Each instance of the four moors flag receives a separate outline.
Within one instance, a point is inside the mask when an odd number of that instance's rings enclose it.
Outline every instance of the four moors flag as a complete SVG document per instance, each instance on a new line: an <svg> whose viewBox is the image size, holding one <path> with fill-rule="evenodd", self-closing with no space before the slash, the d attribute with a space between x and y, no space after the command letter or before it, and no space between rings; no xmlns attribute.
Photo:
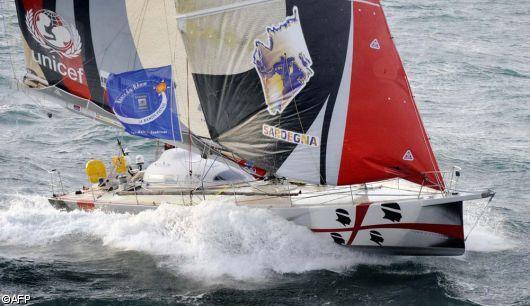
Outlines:
<svg viewBox="0 0 530 306"><path fill-rule="evenodd" d="M171 66L156 68L144 69L117 74L111 74L108 79L107 84L110 105L116 116L130 134L143 137L178 141L182 141L178 115L172 83L172 73Z"/></svg>

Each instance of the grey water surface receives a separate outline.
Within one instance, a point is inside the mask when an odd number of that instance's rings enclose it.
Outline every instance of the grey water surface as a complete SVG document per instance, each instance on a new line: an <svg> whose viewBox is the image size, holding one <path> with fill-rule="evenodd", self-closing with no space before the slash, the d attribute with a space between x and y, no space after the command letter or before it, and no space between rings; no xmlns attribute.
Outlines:
<svg viewBox="0 0 530 306"><path fill-rule="evenodd" d="M1 1L1 15L5 15L6 31L0 42L0 294L30 294L32 303L52 305L257 304L286 304L341 305L345 304L530 305L530 1L489 0L385 0L383 4L429 136L442 168L458 165L464 168L460 187L468 189L494 188L497 194L467 241L468 250L464 256L443 258L423 257L385 257L359 253L329 243L322 247L311 233L262 211L245 209L229 203L205 203L198 207L169 208L133 216L78 212L66 213L49 208L45 197L50 195L48 170L56 168L61 171L65 189L71 190L85 184L84 163L91 158L108 159L118 151L114 140L120 135L134 153L144 153L148 162L154 159L153 142L123 135L113 129L75 115L48 101L34 101L13 86L13 71L20 78L24 72L24 59L13 1ZM468 230L482 213L481 202L467 206L465 220Z"/></svg>

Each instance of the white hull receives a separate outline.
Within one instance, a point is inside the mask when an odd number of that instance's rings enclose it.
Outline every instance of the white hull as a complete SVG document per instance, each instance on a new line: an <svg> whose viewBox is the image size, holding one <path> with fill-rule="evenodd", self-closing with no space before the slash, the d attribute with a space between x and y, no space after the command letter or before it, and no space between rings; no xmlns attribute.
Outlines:
<svg viewBox="0 0 530 306"><path fill-rule="evenodd" d="M432 190L424 191L419 198L419 186L406 182L394 181L370 184L362 188L348 187L329 187L261 184L250 188L240 187L236 189L220 188L206 192L172 189L168 188L148 191L126 192L86 191L80 194L71 194L49 198L50 204L59 209L72 210L76 209L91 210L96 209L124 213L136 213L150 209L155 209L162 203L177 205L195 205L205 200L214 201L230 200L245 206L268 209L272 212L292 222L307 227L317 234L329 238L340 244L382 252L405 255L459 255L464 253L465 249L463 223L463 201L489 197L493 193L446 195ZM251 192L260 189L262 193Z"/></svg>

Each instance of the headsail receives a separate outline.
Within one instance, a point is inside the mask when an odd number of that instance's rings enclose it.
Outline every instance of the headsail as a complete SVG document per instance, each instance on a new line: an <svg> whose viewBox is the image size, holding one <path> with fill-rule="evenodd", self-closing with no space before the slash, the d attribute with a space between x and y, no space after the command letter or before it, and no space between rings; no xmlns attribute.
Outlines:
<svg viewBox="0 0 530 306"><path fill-rule="evenodd" d="M385 17L378 1L353 1L353 56L349 92L349 102L346 109L342 109L346 114L340 164L337 179L338 184L358 183L396 177L402 177L414 182L443 187L443 181L439 176L437 163L418 111L402 64L388 28Z"/></svg>
<svg viewBox="0 0 530 306"><path fill-rule="evenodd" d="M69 99L72 110L82 113L89 109L98 111L98 115L114 119L114 115L107 94L106 81L109 75L170 65L173 66L173 81L178 84L176 92L179 114L184 125L190 123L193 134L203 137L209 137L195 91L193 86L187 86L188 79L193 83L186 67L186 56L175 19L175 4L173 0L150 1L122 0L86 0L82 1L66 0L16 0L17 12L22 33L27 67L26 82L33 87L36 87L60 100Z"/></svg>
<svg viewBox="0 0 530 306"><path fill-rule="evenodd" d="M227 149L278 175L313 183L346 185L399 177L418 183L434 184L443 189L443 184L434 173L439 170L413 99L405 73L388 29L379 0L337 1L279 0L231 0L209 1L176 0L180 30L184 39L197 91L211 137Z"/></svg>

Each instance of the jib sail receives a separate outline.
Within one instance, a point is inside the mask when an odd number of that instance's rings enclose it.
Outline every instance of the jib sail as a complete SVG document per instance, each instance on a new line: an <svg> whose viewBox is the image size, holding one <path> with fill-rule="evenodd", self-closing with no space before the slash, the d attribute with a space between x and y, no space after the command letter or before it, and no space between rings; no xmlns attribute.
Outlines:
<svg viewBox="0 0 530 306"><path fill-rule="evenodd" d="M194 81L209 133L214 140L229 150L277 175L313 183L346 185L399 177L415 182L443 187L443 183L435 172L439 170L412 95L402 64L389 32L379 0L340 1L280 0L236 0L206 1L176 0L178 25L183 37Z"/></svg>

